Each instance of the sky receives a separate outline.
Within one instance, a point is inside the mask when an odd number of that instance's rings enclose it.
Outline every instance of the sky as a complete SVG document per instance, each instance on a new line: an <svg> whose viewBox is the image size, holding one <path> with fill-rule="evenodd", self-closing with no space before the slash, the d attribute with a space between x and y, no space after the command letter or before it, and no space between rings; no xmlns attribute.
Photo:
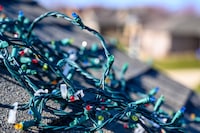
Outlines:
<svg viewBox="0 0 200 133"><path fill-rule="evenodd" d="M93 5L97 5L112 8L125 8L137 6L160 6L165 8L171 11L176 11L182 9L186 7L191 7L196 9L196 11L200 12L200 0L35 0L39 2L44 6L53 8L57 6L72 6L76 8L81 8Z"/></svg>

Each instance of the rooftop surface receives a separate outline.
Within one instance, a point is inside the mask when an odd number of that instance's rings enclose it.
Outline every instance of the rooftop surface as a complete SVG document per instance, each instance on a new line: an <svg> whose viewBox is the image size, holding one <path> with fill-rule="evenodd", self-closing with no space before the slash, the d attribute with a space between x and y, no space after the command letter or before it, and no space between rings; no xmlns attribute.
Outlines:
<svg viewBox="0 0 200 133"><path fill-rule="evenodd" d="M115 49L110 49L115 56L115 61L114 65L120 68L122 67L123 63L129 63L129 68L126 74L126 78L130 89L128 90L129 94L137 90L145 92L149 91L153 87L159 86L160 90L158 96L162 94L166 97L166 103L165 108L171 110L175 111L179 109L183 106L187 106L187 113L196 112L200 112L200 107L199 100L200 102L200 97L194 93L188 88L172 80L165 75L154 69L150 66L139 61L139 60L131 58ZM88 41L90 43L97 41L95 38L89 35L82 32L78 29L70 26L70 25L63 22L53 20L51 21L45 21L38 25L35 31L41 39L50 40L53 38L55 39L68 38L75 38L75 42L77 45L84 40ZM17 101L17 102L22 103L28 101L29 97L27 93L23 91L23 90L16 81L13 80L10 75L4 67L1 65L0 74L0 85L1 89L0 98L0 107L7 103L12 104ZM4 12L10 17L17 17L19 10L23 10L25 15L32 20L43 13L47 12L47 10L39 6L34 2L22 0L23 1L8 1L0 0L1 3L4 7ZM17 132L11 124L7 124L7 118L9 109L4 108L0 108L1 115L0 116L0 132L4 133L13 132ZM187 128L191 133L200 132L200 127L194 124L190 125L189 124ZM18 114L19 121L29 118L32 118L25 112L19 111ZM116 125L112 125L110 130L113 132L131 132L129 131L124 131L122 127L118 126L119 129L114 128ZM55 23L50 23L53 21Z"/></svg>

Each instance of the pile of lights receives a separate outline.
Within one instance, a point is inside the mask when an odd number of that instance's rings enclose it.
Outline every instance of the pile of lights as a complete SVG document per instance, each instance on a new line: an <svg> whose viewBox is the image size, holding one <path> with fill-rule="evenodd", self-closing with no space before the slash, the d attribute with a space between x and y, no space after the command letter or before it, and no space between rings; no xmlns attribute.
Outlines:
<svg viewBox="0 0 200 133"><path fill-rule="evenodd" d="M41 130L78 130L87 132L102 131L103 128L113 122L118 122L124 125L124 128L130 128L137 132L147 132L151 133L158 132L184 132L184 124L188 122L182 117L185 111L185 107L183 107L175 113L171 115L164 111L160 108L164 101L164 96L161 96L156 100L155 96L159 88L153 88L148 94L142 94L142 97L137 100L128 97L125 91L127 87L124 75L128 67L125 63L122 69L118 69L113 66L114 56L108 51L103 37L96 31L83 24L79 16L74 12L71 18L59 12L49 12L40 16L31 22L24 16L23 12L19 12L18 18L14 19L3 16L0 22L0 53L2 57L3 63L14 79L18 81L23 88L30 94L30 101L26 104L18 104L17 102L10 106L11 109L8 118L8 123L14 124L15 129L23 130L27 130L34 126ZM91 49L87 47L87 42L83 41L79 48L73 44L72 39L53 40L48 42L39 39L39 37L32 32L36 24L47 17L53 17L66 20L66 21L87 31L99 39L101 48L94 44ZM27 110L29 114L33 116L33 119L16 123L16 115L18 110ZM56 118L65 119L58 124L44 123L43 112L47 112ZM200 118L193 115L190 122L200 122ZM95 74L98 71L102 72L101 78L97 78ZM52 102L56 103L60 107L55 107L50 104ZM97 54L102 50L104 54Z"/></svg>

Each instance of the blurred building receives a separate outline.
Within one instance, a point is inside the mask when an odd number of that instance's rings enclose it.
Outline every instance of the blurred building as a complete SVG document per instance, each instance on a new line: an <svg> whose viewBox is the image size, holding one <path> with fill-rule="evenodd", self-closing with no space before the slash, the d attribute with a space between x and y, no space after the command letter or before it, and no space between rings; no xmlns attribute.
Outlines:
<svg viewBox="0 0 200 133"><path fill-rule="evenodd" d="M200 18L196 16L184 15L173 15L165 19L162 19L150 22L143 26L142 40L141 45L143 52L147 53L152 56L157 58L166 56L167 55L172 53L176 53L195 52L200 46Z"/></svg>
<svg viewBox="0 0 200 133"><path fill-rule="evenodd" d="M118 39L119 43L124 45L127 49L130 55L136 57L142 56L146 56L154 58L161 58L166 56L172 53L176 53L195 52L200 46L200 17L193 14L171 14L165 10L161 8L153 8L149 7L129 9L124 9L118 10L110 9L99 7L90 7L79 11L80 15L85 23L89 26L99 31L103 34L110 37L114 37ZM73 11L73 9L69 10L69 7L65 12Z"/></svg>

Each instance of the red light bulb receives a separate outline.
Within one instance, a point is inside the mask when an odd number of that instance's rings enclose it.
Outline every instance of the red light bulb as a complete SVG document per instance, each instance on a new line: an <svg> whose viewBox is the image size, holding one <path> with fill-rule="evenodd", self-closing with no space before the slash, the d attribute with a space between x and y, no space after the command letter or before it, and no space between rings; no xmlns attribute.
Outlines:
<svg viewBox="0 0 200 133"><path fill-rule="evenodd" d="M3 6L1 4L0 6L0 11L4 10L3 9Z"/></svg>
<svg viewBox="0 0 200 133"><path fill-rule="evenodd" d="M91 106L89 105L87 105L86 108L87 111L90 111L91 110Z"/></svg>
<svg viewBox="0 0 200 133"><path fill-rule="evenodd" d="M32 59L32 63L35 64L39 63L38 62L38 60L36 59Z"/></svg>
<svg viewBox="0 0 200 133"><path fill-rule="evenodd" d="M74 95L70 96L70 101L73 102L75 101L75 97L73 96Z"/></svg>
<svg viewBox="0 0 200 133"><path fill-rule="evenodd" d="M105 110L105 106L101 106L101 110Z"/></svg>
<svg viewBox="0 0 200 133"><path fill-rule="evenodd" d="M19 52L20 57L21 56L24 56L25 52L23 50Z"/></svg>
<svg viewBox="0 0 200 133"><path fill-rule="evenodd" d="M127 129L128 128L129 128L128 124L123 124L123 127Z"/></svg>

